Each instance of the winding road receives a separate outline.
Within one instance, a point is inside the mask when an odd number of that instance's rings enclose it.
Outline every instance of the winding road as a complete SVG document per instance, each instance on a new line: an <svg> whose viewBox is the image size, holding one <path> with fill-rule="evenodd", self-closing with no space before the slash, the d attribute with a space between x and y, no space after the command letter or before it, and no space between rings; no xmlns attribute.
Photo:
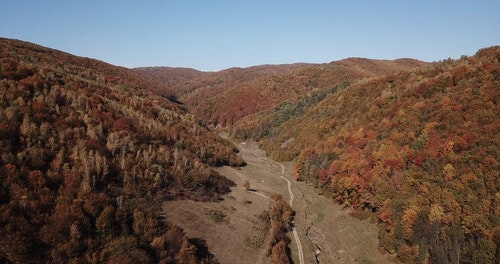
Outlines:
<svg viewBox="0 0 500 264"><path fill-rule="evenodd" d="M299 259L300 264L304 264L304 258L302 246L299 236L295 227L296 226L292 226L292 230L297 246L298 253ZM289 195L289 204L292 208L293 210L293 205L294 195L292 189L292 185L290 180L285 177L284 171L285 171L284 167L281 163L277 163L281 166L281 176L286 182L287 180Z"/></svg>
<svg viewBox="0 0 500 264"><path fill-rule="evenodd" d="M281 178L285 180L287 183L288 190L289 194L289 204L292 209L293 209L294 194L292 188L292 182L286 177L285 173L285 169L284 165L276 161L273 160L269 160L271 161L276 164L280 166L281 170ZM298 255L300 264L304 264L304 255L302 246L300 238L296 229L294 225L292 227L292 234L293 232L295 242L297 246ZM244 148L239 147L241 148L239 149L250 153L264 160L269 161L267 158L262 158L261 156L254 152Z"/></svg>
<svg viewBox="0 0 500 264"><path fill-rule="evenodd" d="M266 246L266 228L257 217L272 204L270 197L273 193L280 193L288 197L289 204L295 212L292 228L293 237L291 244L292 256L295 263L335 263L339 264L370 263L391 264L391 256L384 256L378 250L377 227L368 219L362 220L350 217L348 210L344 210L329 198L318 194L316 189L309 183L293 181L291 173L294 168L293 162L277 162L266 156L265 152L258 147L258 142L248 142L237 144L248 166L239 168L231 167L215 168L219 173L236 183L229 194L224 195L222 200L215 202L198 202L187 200L164 201L163 210L166 220L182 228L189 237L202 239L221 263L233 263L252 264L266 264L271 261ZM217 212L224 214L224 223L217 223L206 213ZM244 181L249 181L252 187L251 191L242 188Z"/></svg>

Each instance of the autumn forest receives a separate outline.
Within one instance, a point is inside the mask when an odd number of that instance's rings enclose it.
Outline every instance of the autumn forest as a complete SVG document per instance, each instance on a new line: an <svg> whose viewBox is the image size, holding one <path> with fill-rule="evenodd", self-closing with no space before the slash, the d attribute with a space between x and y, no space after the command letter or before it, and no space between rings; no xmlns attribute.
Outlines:
<svg viewBox="0 0 500 264"><path fill-rule="evenodd" d="M411 59L379 60L353 58L322 64L265 65L246 68L233 68L217 72L201 72L193 69L158 67L128 69L21 41L0 38L0 263L217 263L217 259L205 244L187 236L181 228L165 220L161 211L161 201L185 199L202 202L221 200L235 184L214 169L221 166L246 166L236 146L218 134L225 131L235 142L254 140L275 160L295 162L295 180L312 185L318 193L352 211L370 218L378 227L379 250L394 257L398 263L499 263L500 255L500 46L481 49L475 55L429 63ZM286 219L274 241L288 254L286 231L290 229L293 212L285 200L275 199ZM289 257L279 258L272 256L273 263L289 263Z"/></svg>

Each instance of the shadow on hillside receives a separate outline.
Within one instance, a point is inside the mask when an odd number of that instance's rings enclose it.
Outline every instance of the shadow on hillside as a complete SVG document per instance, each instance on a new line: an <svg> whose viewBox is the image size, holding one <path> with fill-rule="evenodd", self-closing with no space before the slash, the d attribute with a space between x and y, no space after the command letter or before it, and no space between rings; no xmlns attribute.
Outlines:
<svg viewBox="0 0 500 264"><path fill-rule="evenodd" d="M189 242L196 246L197 250L197 257L200 259L214 259L215 257L214 255L209 252L207 244L205 239L200 238L192 238L188 240L190 241Z"/></svg>

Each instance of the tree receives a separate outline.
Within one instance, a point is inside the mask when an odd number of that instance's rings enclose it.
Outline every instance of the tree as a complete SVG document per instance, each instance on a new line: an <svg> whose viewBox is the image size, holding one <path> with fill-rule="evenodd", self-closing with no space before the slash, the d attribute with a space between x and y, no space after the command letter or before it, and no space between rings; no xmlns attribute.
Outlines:
<svg viewBox="0 0 500 264"><path fill-rule="evenodd" d="M329 179L328 172L325 168L322 168L319 173L319 176L318 176L321 183L322 184L324 185L328 183Z"/></svg>
<svg viewBox="0 0 500 264"><path fill-rule="evenodd" d="M273 246L272 251L272 260L274 264L289 264L290 262L290 260L287 254L287 250L285 242L286 241L280 240L278 243Z"/></svg>
<svg viewBox="0 0 500 264"><path fill-rule="evenodd" d="M195 246L191 243L188 240L188 239L184 237L182 243L177 259L178 263L183 264L193 264L197 263L196 250L197 250Z"/></svg>

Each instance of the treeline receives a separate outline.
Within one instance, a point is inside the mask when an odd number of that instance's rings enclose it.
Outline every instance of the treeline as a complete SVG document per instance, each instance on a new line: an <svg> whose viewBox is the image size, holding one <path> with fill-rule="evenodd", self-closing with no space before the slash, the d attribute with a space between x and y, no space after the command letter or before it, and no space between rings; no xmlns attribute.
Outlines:
<svg viewBox="0 0 500 264"><path fill-rule="evenodd" d="M213 73L208 72L202 72L194 69L186 68L181 68L163 67L157 66L159 67L145 67L135 68L131 70L142 75L162 85L150 90L159 95L169 94L173 91L177 96L181 96L189 91L185 88L186 84L195 79L200 79Z"/></svg>
<svg viewBox="0 0 500 264"><path fill-rule="evenodd" d="M136 69L136 71L156 81L166 84L179 95L179 100L185 103L194 114L214 126L229 128L236 124L242 124L243 120L256 114L262 116L273 112L279 104L296 99L302 95L333 87L344 82L370 77L374 77L397 72L401 70L419 68L427 63L409 59L390 61L351 58L326 64L300 64L278 65L265 65L246 68L234 68L212 73L203 73L187 69L165 68L148 68ZM177 78L172 78L173 74Z"/></svg>
<svg viewBox="0 0 500 264"><path fill-rule="evenodd" d="M380 76L387 73L394 73L404 69L416 68L426 64L415 60L401 61L384 61L352 58L327 64L315 65L306 65L300 64L277 66L269 68L263 66L244 69L231 69L212 76L211 81L199 87L192 92L181 96L181 100L192 109L193 113L213 125L225 128L245 122L246 118L263 112L268 113L274 111L277 106L284 102L297 99L302 95L312 93L349 81L370 77Z"/></svg>
<svg viewBox="0 0 500 264"><path fill-rule="evenodd" d="M209 166L244 164L235 147L215 134L181 106L147 92L144 86L155 84L124 69L90 59L80 58L25 42L0 38L0 227L0 263L211 263L216 261L207 251L189 240L179 228L164 222L157 198L206 200L217 199L218 195L228 192L233 183L212 170Z"/></svg>
<svg viewBox="0 0 500 264"><path fill-rule="evenodd" d="M275 202L269 211L265 209L262 213L261 218L270 228L268 247L268 253L271 257L272 262L276 264L285 264L292 263L289 245L291 241L286 233L292 230L292 223L294 212L286 200L280 194L272 194L271 199Z"/></svg>
<svg viewBox="0 0 500 264"><path fill-rule="evenodd" d="M261 146L273 157L279 159L291 159L296 157L296 179L310 183L339 203L348 207L370 211L376 214L380 228L379 237L381 246L391 253L396 253L403 263L497 263L500 258L500 179L499 170L500 122L499 118L500 78L500 46L479 50L476 55L455 60L447 60L435 63L425 68L351 83L346 87L334 90L318 103L302 109L301 103L316 98L310 95L298 100L296 104L281 104L273 118L253 121L259 126L233 130L239 135L261 138ZM279 116L289 112L288 118ZM298 111L299 117L293 116Z"/></svg>

